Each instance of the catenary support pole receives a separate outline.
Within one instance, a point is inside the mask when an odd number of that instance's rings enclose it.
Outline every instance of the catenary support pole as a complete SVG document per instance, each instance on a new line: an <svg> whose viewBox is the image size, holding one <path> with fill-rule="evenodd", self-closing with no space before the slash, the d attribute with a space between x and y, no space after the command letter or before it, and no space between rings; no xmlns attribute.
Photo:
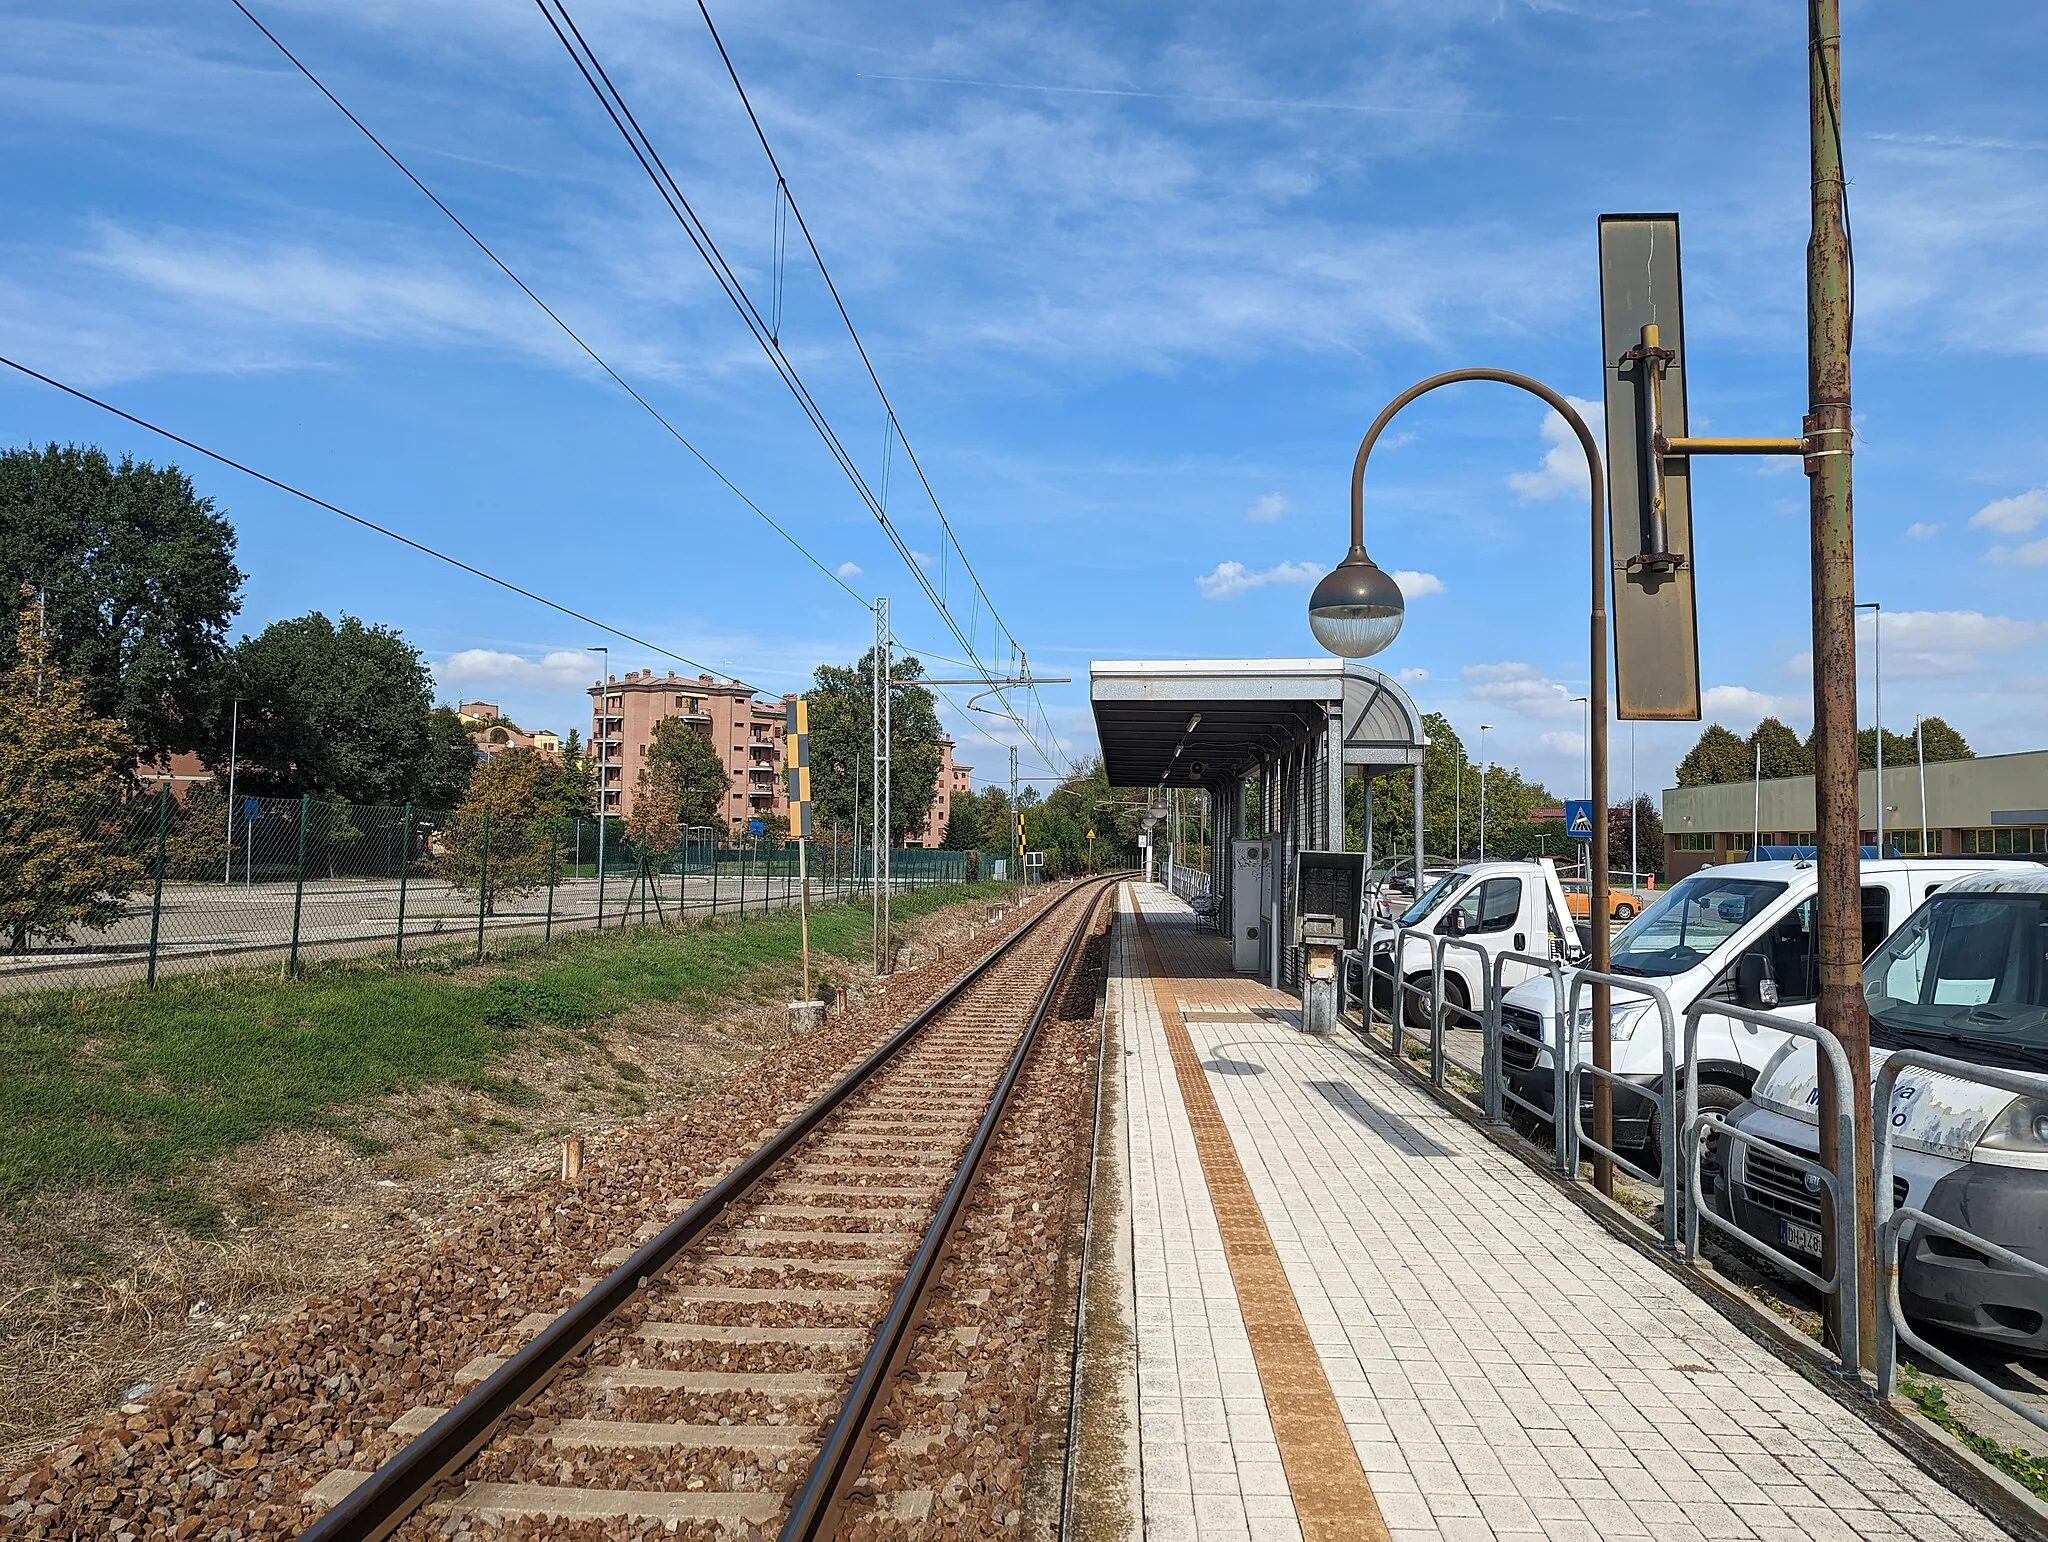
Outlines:
<svg viewBox="0 0 2048 1542"><path fill-rule="evenodd" d="M476 958L480 963L483 957L485 921L489 892L490 816L488 810L482 815L476 953Z"/></svg>
<svg viewBox="0 0 2048 1542"><path fill-rule="evenodd" d="M559 819L551 818L549 822L550 842L545 920L544 925L544 942L551 941L553 911L557 878L559 847Z"/></svg>
<svg viewBox="0 0 2048 1542"><path fill-rule="evenodd" d="M146 986L153 990L156 980L170 797L168 780L160 783L159 813L153 881L153 891L146 977Z"/></svg>
<svg viewBox="0 0 2048 1542"><path fill-rule="evenodd" d="M1866 1356L1875 1356L1874 1152L1859 1070L1869 1061L1869 1022L1861 978L1859 759L1856 740L1856 666L1852 489L1851 300L1841 136L1839 0L1809 0L1811 233L1807 254L1809 410L1804 422L1810 511L1818 920L1818 1021L1836 1035L1852 1068L1858 1068L1851 1152L1837 1150L1837 1099L1841 1091L1823 1076L1818 1114L1821 1159L1853 1194L1856 1206L1861 1345ZM1832 1217L1823 1210L1823 1273L1832 1268ZM1839 1345L1842 1331L1829 1297L1828 1342Z"/></svg>

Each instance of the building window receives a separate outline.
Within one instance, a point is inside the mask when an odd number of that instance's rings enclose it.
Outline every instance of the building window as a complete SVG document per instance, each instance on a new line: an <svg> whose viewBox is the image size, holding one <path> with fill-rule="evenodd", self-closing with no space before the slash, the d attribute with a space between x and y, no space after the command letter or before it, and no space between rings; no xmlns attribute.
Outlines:
<svg viewBox="0 0 2048 1542"><path fill-rule="evenodd" d="M1746 854L1752 850L1753 838L1751 834L1743 833L1731 833L1726 837L1730 854L1738 852Z"/></svg>
<svg viewBox="0 0 2048 1542"><path fill-rule="evenodd" d="M1711 833L1701 834L1686 833L1675 836L1675 846L1678 851L1689 852L1712 852L1714 848L1714 838Z"/></svg>
<svg viewBox="0 0 2048 1542"><path fill-rule="evenodd" d="M2048 855L2048 826L2002 827L1991 829L1976 829L1963 832L1964 855Z"/></svg>

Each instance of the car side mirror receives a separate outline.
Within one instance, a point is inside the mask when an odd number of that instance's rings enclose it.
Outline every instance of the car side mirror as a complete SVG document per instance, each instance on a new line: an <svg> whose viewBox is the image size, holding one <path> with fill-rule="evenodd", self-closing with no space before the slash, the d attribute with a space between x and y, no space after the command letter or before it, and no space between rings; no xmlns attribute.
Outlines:
<svg viewBox="0 0 2048 1542"><path fill-rule="evenodd" d="M1445 918L1440 929L1441 934L1460 938L1466 934L1466 923L1464 913L1459 909L1453 909Z"/></svg>
<svg viewBox="0 0 2048 1542"><path fill-rule="evenodd" d="M1779 999L1778 988L1770 958L1762 953L1752 952L1743 955L1738 962L1736 983L1738 1003L1754 1010L1769 1010L1777 1007Z"/></svg>

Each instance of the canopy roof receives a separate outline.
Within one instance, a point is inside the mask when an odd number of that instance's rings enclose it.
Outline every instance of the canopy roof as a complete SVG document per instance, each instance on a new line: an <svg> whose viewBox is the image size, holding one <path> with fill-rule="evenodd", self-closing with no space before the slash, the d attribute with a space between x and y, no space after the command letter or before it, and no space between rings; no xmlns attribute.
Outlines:
<svg viewBox="0 0 2048 1542"><path fill-rule="evenodd" d="M1263 759L1323 730L1327 713L1341 702L1344 766L1367 776L1420 764L1427 741L1416 705L1395 681L1360 662L1330 658L1289 660L1097 661L1091 665L1091 700L1108 777L1112 786L1210 786L1247 774Z"/></svg>

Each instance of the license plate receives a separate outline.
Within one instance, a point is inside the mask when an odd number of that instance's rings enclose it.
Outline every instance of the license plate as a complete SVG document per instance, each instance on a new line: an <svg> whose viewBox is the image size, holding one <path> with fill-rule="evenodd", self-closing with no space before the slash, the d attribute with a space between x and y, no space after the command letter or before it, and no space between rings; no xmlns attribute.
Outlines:
<svg viewBox="0 0 2048 1542"><path fill-rule="evenodd" d="M1785 1251L1809 1256L1817 1260L1821 1257L1822 1249L1821 1235L1818 1229L1795 1222L1781 1219L1778 1225L1779 1241Z"/></svg>

